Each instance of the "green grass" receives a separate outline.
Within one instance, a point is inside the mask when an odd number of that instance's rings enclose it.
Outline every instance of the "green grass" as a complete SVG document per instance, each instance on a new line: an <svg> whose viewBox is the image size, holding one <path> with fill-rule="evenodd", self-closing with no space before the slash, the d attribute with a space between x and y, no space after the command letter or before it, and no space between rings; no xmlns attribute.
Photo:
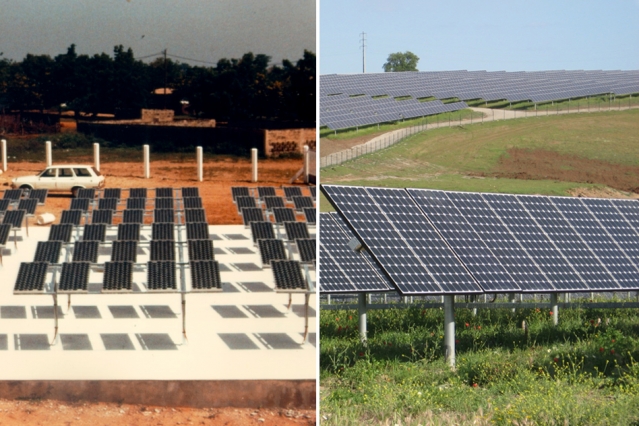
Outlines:
<svg viewBox="0 0 639 426"><path fill-rule="evenodd" d="M402 309L370 310L368 314L368 346L359 342L355 311L320 310L320 344L321 416L325 425L388 424L554 424L587 425L634 424L639 418L639 309L565 309L560 312L560 325L554 328L548 310L520 309L514 314L509 310L480 310L475 318L468 309L456 309L457 369L451 372L443 358L443 310L410 308ZM528 323L529 333L525 334L521 327L523 319Z"/></svg>

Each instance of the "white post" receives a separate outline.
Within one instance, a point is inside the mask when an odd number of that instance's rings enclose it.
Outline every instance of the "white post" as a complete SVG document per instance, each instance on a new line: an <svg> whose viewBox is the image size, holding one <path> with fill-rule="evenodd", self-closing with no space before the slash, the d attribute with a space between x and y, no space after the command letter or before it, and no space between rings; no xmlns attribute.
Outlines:
<svg viewBox="0 0 639 426"><path fill-rule="evenodd" d="M258 149L254 147L251 151L252 155L252 182L257 182L258 180Z"/></svg>
<svg viewBox="0 0 639 426"><path fill-rule="evenodd" d="M94 143L93 145L94 151L93 149L94 155L94 167L99 173L100 169L100 146L98 143Z"/></svg>
<svg viewBox="0 0 639 426"><path fill-rule="evenodd" d="M359 328L360 340L365 344L367 340L367 304L368 306L367 300L366 293L358 293L358 304L359 324Z"/></svg>
<svg viewBox="0 0 639 426"><path fill-rule="evenodd" d="M196 146L197 167L197 177L199 182L203 182L203 148L199 145L197 148Z"/></svg>
<svg viewBox="0 0 639 426"><path fill-rule="evenodd" d="M454 310L454 295L445 295L444 298L444 341L445 359L451 368L455 369L455 333Z"/></svg>
<svg viewBox="0 0 639 426"><path fill-rule="evenodd" d="M7 152L6 145L7 141L3 139L1 140L2 160L2 171L5 172L7 171Z"/></svg>
<svg viewBox="0 0 639 426"><path fill-rule="evenodd" d="M45 142L46 160L46 166L49 167L52 165L52 146L51 141L47 141Z"/></svg>
<svg viewBox="0 0 639 426"><path fill-rule="evenodd" d="M553 317L553 323L556 327L558 324L558 317L559 313L558 302L558 294L556 293L551 293L550 296L550 300Z"/></svg>
<svg viewBox="0 0 639 426"><path fill-rule="evenodd" d="M144 178L148 179L149 177L150 179L150 149L148 144L143 145L144 159Z"/></svg>
<svg viewBox="0 0 639 426"><path fill-rule="evenodd" d="M304 183L308 184L309 182L309 149L308 145L304 145L303 150L303 167Z"/></svg>

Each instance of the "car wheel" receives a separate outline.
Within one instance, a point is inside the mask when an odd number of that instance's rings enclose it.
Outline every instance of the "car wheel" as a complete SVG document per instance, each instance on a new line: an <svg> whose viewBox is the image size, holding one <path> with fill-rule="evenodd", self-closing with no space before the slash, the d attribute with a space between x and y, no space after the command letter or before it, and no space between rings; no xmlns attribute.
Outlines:
<svg viewBox="0 0 639 426"><path fill-rule="evenodd" d="M21 185L19 188L23 190L23 194L28 194L33 188L29 185L24 184L26 185Z"/></svg>
<svg viewBox="0 0 639 426"><path fill-rule="evenodd" d="M72 197L75 198L77 197L80 187L73 187L71 190Z"/></svg>

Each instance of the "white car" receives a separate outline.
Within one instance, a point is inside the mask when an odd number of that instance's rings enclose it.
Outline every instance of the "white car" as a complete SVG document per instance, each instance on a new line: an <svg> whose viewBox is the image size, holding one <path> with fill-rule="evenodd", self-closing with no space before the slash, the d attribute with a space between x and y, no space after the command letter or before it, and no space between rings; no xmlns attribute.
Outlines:
<svg viewBox="0 0 639 426"><path fill-rule="evenodd" d="M105 184L105 177L98 171L94 167L85 165L54 165L47 168L36 175L13 178L11 188L36 189L47 189L51 192L70 192L75 196L78 189L85 188L103 188Z"/></svg>

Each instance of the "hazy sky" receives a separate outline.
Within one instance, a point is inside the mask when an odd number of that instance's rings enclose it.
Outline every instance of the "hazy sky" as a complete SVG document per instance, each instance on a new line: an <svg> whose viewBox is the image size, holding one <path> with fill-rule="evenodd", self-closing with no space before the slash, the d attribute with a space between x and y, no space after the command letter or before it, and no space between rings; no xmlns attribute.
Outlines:
<svg viewBox="0 0 639 426"><path fill-rule="evenodd" d="M222 58L238 58L249 51L269 55L276 64L284 59L295 61L303 56L304 48L316 53L316 0L111 0L107 1L79 0L0 0L0 50L6 58L19 61L28 53L56 55L66 52L68 46L74 43L78 53L91 55L104 52L111 55L114 46L122 44L125 48L132 47L135 56L139 58L168 49L168 54L215 63ZM198 63L180 59L193 65Z"/></svg>
<svg viewBox="0 0 639 426"><path fill-rule="evenodd" d="M491 70L522 71L568 69L639 69L639 0L457 0L443 1L421 0L398 1L386 0L320 0L320 74L362 72L362 55L360 33L366 32L366 72L383 72L382 66L390 53L410 51L420 57L418 70Z"/></svg>

